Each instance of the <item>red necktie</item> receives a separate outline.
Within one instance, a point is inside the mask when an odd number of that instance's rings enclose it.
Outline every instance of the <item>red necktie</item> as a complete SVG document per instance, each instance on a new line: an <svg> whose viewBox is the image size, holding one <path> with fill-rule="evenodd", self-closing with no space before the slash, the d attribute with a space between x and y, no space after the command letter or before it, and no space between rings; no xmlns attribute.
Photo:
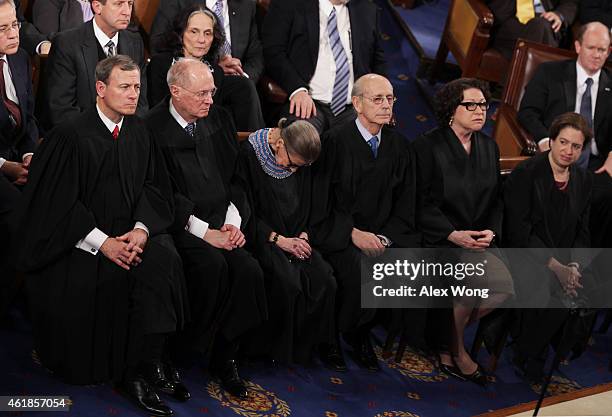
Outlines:
<svg viewBox="0 0 612 417"><path fill-rule="evenodd" d="M119 128L118 125L116 125L112 133L113 138L116 140L118 139L119 132Z"/></svg>
<svg viewBox="0 0 612 417"><path fill-rule="evenodd" d="M3 101L8 111L11 116L15 128L19 128L21 124L21 113L18 105L7 97L6 90L4 75L4 71L3 71L5 63L6 63L4 59L0 59L0 92Z"/></svg>

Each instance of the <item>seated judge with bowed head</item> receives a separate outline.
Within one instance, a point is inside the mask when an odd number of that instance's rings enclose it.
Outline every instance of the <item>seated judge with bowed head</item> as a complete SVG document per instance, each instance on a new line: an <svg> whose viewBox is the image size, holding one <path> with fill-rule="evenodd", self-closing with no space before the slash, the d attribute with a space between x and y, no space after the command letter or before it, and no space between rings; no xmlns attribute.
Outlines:
<svg viewBox="0 0 612 417"><path fill-rule="evenodd" d="M245 77L236 75L227 75L219 65L219 61L222 50L222 46L226 40L224 31L214 13L203 5L194 4L180 11L177 15L170 31L164 34L162 52L153 55L148 67L149 89L149 103L151 107L163 100L169 93L166 75L171 65L178 59L182 57L193 58L205 62L211 69L217 91L214 99L216 104L226 107L232 114L236 127L240 131L253 131L263 127L264 123L260 103L254 83Z"/></svg>
<svg viewBox="0 0 612 417"><path fill-rule="evenodd" d="M180 381L167 381L160 370L166 338L180 328L187 317L186 294L182 265L171 238L165 231L173 223L173 207L170 181L144 123L134 115L137 107L140 83L140 68L130 57L117 55L101 61L96 67L96 105L76 117L66 121L50 132L33 158L28 183L15 212L14 227L20 233L14 236L15 263L27 273L26 286L30 303L36 349L43 365L70 384L93 384L111 380L117 383L121 392L151 414L169 416L173 412L157 395L156 390L173 395L186 393Z"/></svg>
<svg viewBox="0 0 612 417"><path fill-rule="evenodd" d="M513 363L531 380L541 380L548 346L561 330L569 314L569 306L577 301L593 286L592 275L584 273L582 268L587 266L571 248L590 248L589 214L591 205L592 175L578 167L577 162L584 147L589 145L592 134L587 121L577 113L563 113L553 120L549 133L549 149L523 162L515 168L504 184L505 215L504 220L504 246L516 248L539 248L529 256L521 256L520 260L511 263L517 282L517 294L522 306L533 307L521 310L515 337ZM559 304L559 297L550 297L551 288L558 296L564 293L567 299L565 305ZM543 278L535 282L530 278L536 276ZM541 248L550 248L546 252Z"/></svg>
<svg viewBox="0 0 612 417"><path fill-rule="evenodd" d="M461 78L444 85L435 96L436 113L440 126L424 134L413 143L417 161L418 208L417 225L422 232L425 247L464 248L460 256L469 258L474 251L494 247L494 237L501 232L503 210L501 196L501 180L499 162L499 152L496 142L481 131L485 123L490 96L487 84L477 79ZM442 335L440 350L441 369L452 376L482 384L486 384L486 375L464 348L464 330L467 325L487 314L514 292L510 275L498 257L487 251L487 286L491 296L478 302L470 297L454 297L453 302L453 317L443 321L449 328Z"/></svg>
<svg viewBox="0 0 612 417"><path fill-rule="evenodd" d="M249 139L241 144L239 163L239 177L241 184L248 192L252 212L246 234L249 242L265 273L269 310L269 317L265 332L260 332L261 337L249 343L260 348L260 354L269 353L276 359L285 362L307 363L315 346L326 352L332 351L328 346L334 342L334 305L336 283L331 268L310 244L308 232L313 195L311 165L319 156L321 145L318 132L310 123L300 120L290 123L282 118L277 128L259 130L250 135Z"/></svg>

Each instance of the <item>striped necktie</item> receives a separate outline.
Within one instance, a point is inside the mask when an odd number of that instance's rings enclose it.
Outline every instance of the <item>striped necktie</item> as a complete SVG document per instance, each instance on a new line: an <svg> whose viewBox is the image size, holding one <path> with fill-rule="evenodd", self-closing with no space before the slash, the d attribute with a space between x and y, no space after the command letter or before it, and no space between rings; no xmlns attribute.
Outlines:
<svg viewBox="0 0 612 417"><path fill-rule="evenodd" d="M189 136L193 137L195 133L195 122L191 122L186 125L184 129Z"/></svg>
<svg viewBox="0 0 612 417"><path fill-rule="evenodd" d="M591 88L593 83L593 79L589 77L585 81L586 86L585 91L582 95L581 99L580 108L580 115L587 121L588 125L592 128L593 123L592 116L592 107ZM582 152L579 158L576 163L580 168L587 169L590 157L590 144L583 148Z"/></svg>
<svg viewBox="0 0 612 417"><path fill-rule="evenodd" d="M214 14L216 14L218 21L218 25L225 35L225 39L221 47L221 52L220 56L222 57L226 55L231 55L231 49L230 38L229 40L225 31L223 11L223 0L217 0L215 6Z"/></svg>
<svg viewBox="0 0 612 417"><path fill-rule="evenodd" d="M108 40L110 41L105 45L107 48L107 57L111 57L115 55L116 55L115 45L113 41L112 40Z"/></svg>
<svg viewBox="0 0 612 417"><path fill-rule="evenodd" d="M350 71L348 60L347 56L340 39L337 23L335 8L332 8L327 25L327 31L331 48L334 58L336 71L331 103L331 110L335 117L344 110L347 101Z"/></svg>

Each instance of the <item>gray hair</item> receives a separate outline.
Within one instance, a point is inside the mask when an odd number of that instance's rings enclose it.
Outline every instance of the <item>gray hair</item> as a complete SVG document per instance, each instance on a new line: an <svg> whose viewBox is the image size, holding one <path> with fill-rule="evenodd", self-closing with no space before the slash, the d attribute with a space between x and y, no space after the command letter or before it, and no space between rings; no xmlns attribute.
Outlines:
<svg viewBox="0 0 612 417"><path fill-rule="evenodd" d="M183 87L189 83L189 76L194 72L195 66L205 70L210 73L210 68L200 60L192 58L180 58L174 62L168 71L166 79L168 86L175 85L181 86Z"/></svg>
<svg viewBox="0 0 612 417"><path fill-rule="evenodd" d="M8 5L9 3L16 12L16 7L14 1L15 0L0 0L0 6L1 6L8 3Z"/></svg>
<svg viewBox="0 0 612 417"><path fill-rule="evenodd" d="M297 154L308 164L313 163L319 156L321 149L321 144L319 134L315 127L309 122L302 120L297 120L290 123L287 118L282 118L277 125L280 130L280 135L287 147Z"/></svg>
<svg viewBox="0 0 612 417"><path fill-rule="evenodd" d="M126 55L116 55L104 59L97 64L95 70L96 81L100 81L107 84L108 80L112 71L115 67L119 67L120 71L131 71L136 70L140 71L138 64L130 57Z"/></svg>

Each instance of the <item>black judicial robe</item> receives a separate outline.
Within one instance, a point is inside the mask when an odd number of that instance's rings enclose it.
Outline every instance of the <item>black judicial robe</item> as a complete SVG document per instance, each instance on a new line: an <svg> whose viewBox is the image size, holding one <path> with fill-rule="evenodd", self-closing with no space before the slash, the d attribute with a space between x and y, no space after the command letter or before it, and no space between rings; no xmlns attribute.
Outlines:
<svg viewBox="0 0 612 417"><path fill-rule="evenodd" d="M267 316L265 292L261 270L255 259L243 247L229 251L216 248L188 233L185 228L190 216L194 215L209 224L210 228L219 229L223 226L228 205L232 201L239 210L244 225L250 216L244 192L232 185L231 180L235 172L238 154L238 145L235 128L231 117L225 109L212 105L208 117L197 120L195 137L191 137L182 129L169 112L169 97L150 110L146 118L148 126L154 133L156 142L163 154L173 183L175 207L175 219L173 229L173 236L186 268L192 270L186 273L190 294L196 348L202 352L206 352L217 325L227 340L233 340L261 324Z"/></svg>
<svg viewBox="0 0 612 417"><path fill-rule="evenodd" d="M126 363L137 363L138 358L125 357L143 334L174 332L184 321L185 290L180 260L168 235L162 234L173 220L169 180L142 122L136 117L125 116L118 140L114 139L99 117L95 107L50 132L33 159L28 182L16 211L15 258L18 267L28 273L27 287L32 313L36 349L43 364L68 382L84 384L122 378ZM96 226L110 236L118 236L131 230L137 220L149 227L150 236L139 266L126 271L111 262L100 252L94 256L74 246Z"/></svg>
<svg viewBox="0 0 612 417"><path fill-rule="evenodd" d="M501 179L499 163L499 150L495 141L481 132L473 132L471 150L469 156L450 127L438 127L424 134L413 142L413 147L416 154L418 194L417 225L422 232L425 246L455 246L446 239L450 233L456 230L492 230L497 236L501 236L503 208L501 193Z"/></svg>
<svg viewBox="0 0 612 417"><path fill-rule="evenodd" d="M312 257L304 262L291 258L277 246L268 242L269 236L273 231L285 237L298 237L301 232L307 232L312 198L312 176L310 167L302 167L285 179L276 179L264 172L250 142L245 140L240 146L239 167L236 180L248 193L252 214L246 230L249 247L256 256L265 272L269 311L269 321L259 337L249 343L258 349L248 349L253 353L271 353L275 359L285 362L304 362L308 360L313 347L322 343L332 343L334 339L334 304L336 284L331 266L325 262L319 252L313 248Z"/></svg>
<svg viewBox="0 0 612 417"><path fill-rule="evenodd" d="M338 284L337 308L338 314L337 322L340 332L349 332L369 323L374 318L375 309L360 309L361 292L360 271L361 252L352 244L351 235L353 227L373 233L384 235L392 241L394 247L419 247L421 238L415 226L416 191L413 155L405 138L390 127L383 127L377 158L374 158L370 147L358 130L354 120L325 133L322 138L323 149L320 157L314 167L315 173L312 220L310 237L315 247L321 250L334 269Z"/></svg>

